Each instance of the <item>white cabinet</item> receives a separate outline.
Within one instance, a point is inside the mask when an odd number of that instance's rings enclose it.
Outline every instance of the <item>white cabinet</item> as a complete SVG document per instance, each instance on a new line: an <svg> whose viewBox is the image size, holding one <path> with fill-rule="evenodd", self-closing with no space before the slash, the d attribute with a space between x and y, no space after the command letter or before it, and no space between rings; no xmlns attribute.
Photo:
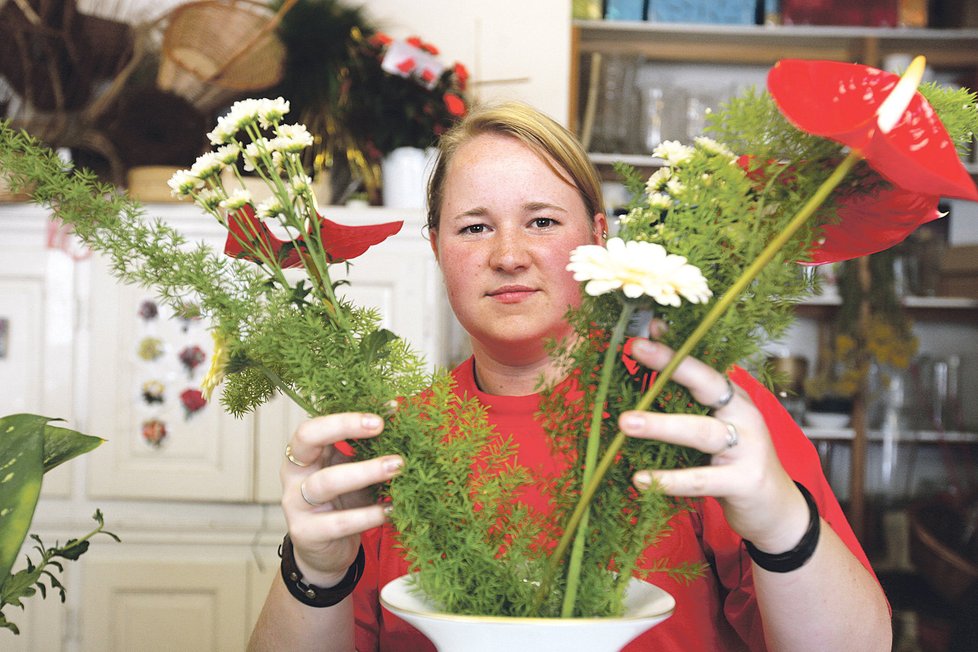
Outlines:
<svg viewBox="0 0 978 652"><path fill-rule="evenodd" d="M32 528L48 545L91 531L96 507L104 511L107 529L121 536L122 544L100 535L79 562L66 564L67 603L35 597L10 615L23 631L19 638L0 630L0 650L242 650L278 565L275 551L286 528L279 506L278 472L286 439L304 414L280 397L240 421L210 405L187 419L178 395L198 381L207 363L190 372L178 361L181 349L198 345L209 355L210 339L204 324L167 320L164 308L153 321L139 314L144 301L153 299L151 290L120 284L110 276L106 263L49 234L48 211L32 205L0 205L0 318L5 325L0 353L0 412L32 411L66 418L70 427L106 438L106 444L47 476ZM337 222L357 225L405 219L401 232L352 262L345 291L358 303L377 308L384 325L408 340L433 367L447 364L452 354L445 346L454 328L433 254L423 234L421 210L329 208L324 213ZM146 205L147 218L159 218L183 232L190 241L223 247L222 228L188 204ZM143 436L143 424L154 417L168 424L167 435L156 447ZM167 397L164 404L147 404L142 394L146 380L159 380ZM146 338L160 340L161 356L148 360L138 353ZM347 275L342 266L335 266L337 278Z"/></svg>

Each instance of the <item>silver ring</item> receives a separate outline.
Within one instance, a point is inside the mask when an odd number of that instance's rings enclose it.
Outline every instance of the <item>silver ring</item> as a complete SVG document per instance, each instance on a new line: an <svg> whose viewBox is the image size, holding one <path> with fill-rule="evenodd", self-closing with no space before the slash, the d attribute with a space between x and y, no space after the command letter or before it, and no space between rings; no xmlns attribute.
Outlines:
<svg viewBox="0 0 978 652"><path fill-rule="evenodd" d="M321 506L326 503L318 503L311 500L307 497L304 491L304 482L299 484L300 495L307 504L313 507L317 507Z"/></svg>
<svg viewBox="0 0 978 652"><path fill-rule="evenodd" d="M729 377L725 376L723 377L726 382L727 390L725 394L720 397L717 401L712 404L708 404L707 407L714 411L721 409L730 403L734 396L735 392L733 384Z"/></svg>
<svg viewBox="0 0 978 652"><path fill-rule="evenodd" d="M311 463L304 463L298 460L294 457L291 445L287 444L285 451L285 455L289 462L299 467L303 468L308 467Z"/></svg>
<svg viewBox="0 0 978 652"><path fill-rule="evenodd" d="M728 450L736 446L739 442L739 434L733 423L723 421L722 423L726 426L727 431L726 444L725 450Z"/></svg>

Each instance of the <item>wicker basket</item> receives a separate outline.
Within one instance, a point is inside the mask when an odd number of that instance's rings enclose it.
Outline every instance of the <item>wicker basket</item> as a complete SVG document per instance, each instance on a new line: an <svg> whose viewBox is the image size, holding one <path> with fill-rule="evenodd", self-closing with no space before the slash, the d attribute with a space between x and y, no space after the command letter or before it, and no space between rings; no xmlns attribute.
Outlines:
<svg viewBox="0 0 978 652"><path fill-rule="evenodd" d="M286 0L273 15L265 4L239 1L229 3L216 0L204 0L178 6L170 14L163 38L161 60L157 77L158 88L180 95L205 113L219 107L235 96L273 86L282 78L286 49L274 32L282 17L298 0Z"/></svg>

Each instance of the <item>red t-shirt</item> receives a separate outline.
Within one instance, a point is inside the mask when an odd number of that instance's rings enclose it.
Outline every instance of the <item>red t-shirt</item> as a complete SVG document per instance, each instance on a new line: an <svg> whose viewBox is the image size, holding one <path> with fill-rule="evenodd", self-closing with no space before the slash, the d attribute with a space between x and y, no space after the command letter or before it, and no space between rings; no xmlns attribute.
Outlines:
<svg viewBox="0 0 978 652"><path fill-rule="evenodd" d="M751 564L740 537L731 530L716 499L709 498L699 501L695 510L679 513L671 522L672 531L656 544L657 556L665 556L672 563L708 563L710 570L689 584L670 579L665 573L653 575L653 582L676 598L674 615L634 640L623 649L628 652L645 650L670 651L765 650L763 629L754 594ZM379 606L379 591L386 583L408 572L408 566L394 546L394 530L388 525L363 534L366 563L365 573L354 593L357 651L414 652L436 649L419 631ZM811 443L770 392L743 370L738 367L730 372L731 379L747 392L764 417L781 462L790 476L810 489L825 520L867 569L871 568L821 470L819 458ZM488 410L489 419L501 434L511 434L518 446L517 462L529 469L550 475L555 469L547 438L533 416L538 410L539 396L495 396L479 391L475 382L472 358L453 370L458 394L478 397Z"/></svg>

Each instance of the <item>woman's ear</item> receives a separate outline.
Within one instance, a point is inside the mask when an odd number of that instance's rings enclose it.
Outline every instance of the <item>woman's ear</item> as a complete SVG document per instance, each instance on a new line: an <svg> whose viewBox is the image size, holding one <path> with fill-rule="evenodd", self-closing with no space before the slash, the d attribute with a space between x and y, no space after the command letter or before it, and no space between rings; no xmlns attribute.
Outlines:
<svg viewBox="0 0 978 652"><path fill-rule="evenodd" d="M428 230L428 236L429 244L433 252L437 264L439 261L438 249L437 245L438 233L437 229L432 228Z"/></svg>
<svg viewBox="0 0 978 652"><path fill-rule="evenodd" d="M602 213L598 213L594 215L593 224L593 239L595 244L604 245L608 235L608 224L606 216Z"/></svg>

